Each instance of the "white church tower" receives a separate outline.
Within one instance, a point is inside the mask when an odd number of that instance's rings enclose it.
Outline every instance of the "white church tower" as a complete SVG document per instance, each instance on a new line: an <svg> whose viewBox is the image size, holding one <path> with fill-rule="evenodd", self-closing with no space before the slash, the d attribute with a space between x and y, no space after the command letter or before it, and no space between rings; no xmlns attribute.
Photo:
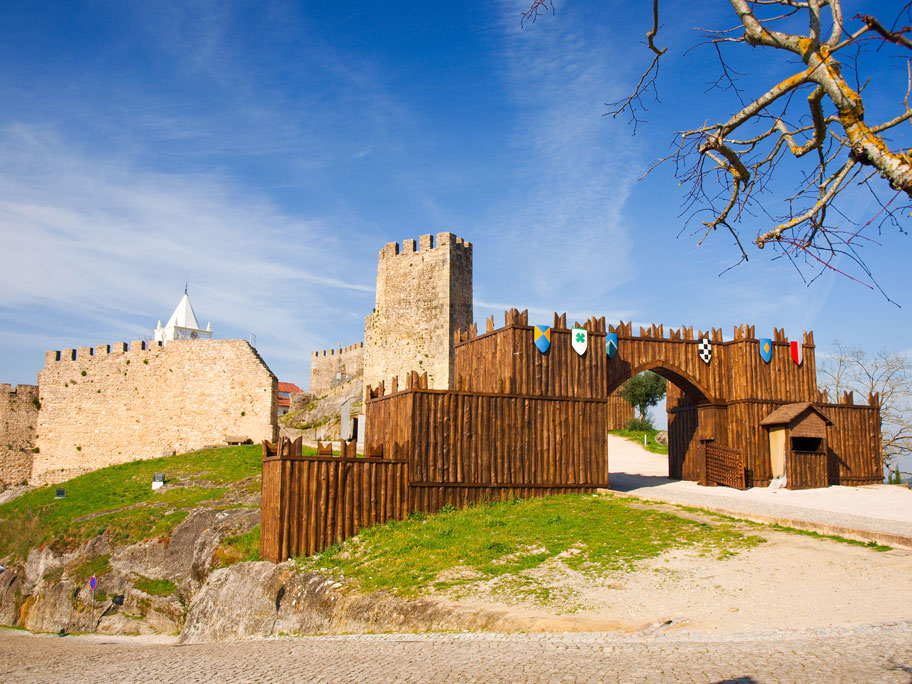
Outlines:
<svg viewBox="0 0 912 684"><path fill-rule="evenodd" d="M163 328L160 319L154 333L153 341L165 343L174 340L189 340L212 339L212 330L210 322L205 330L201 329L189 300L188 294L185 287L185 292L165 326Z"/></svg>

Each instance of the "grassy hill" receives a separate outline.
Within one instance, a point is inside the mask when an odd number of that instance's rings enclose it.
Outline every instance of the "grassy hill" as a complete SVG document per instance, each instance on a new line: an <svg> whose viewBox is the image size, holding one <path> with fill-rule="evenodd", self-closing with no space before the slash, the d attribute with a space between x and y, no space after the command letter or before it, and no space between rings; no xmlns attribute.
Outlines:
<svg viewBox="0 0 912 684"><path fill-rule="evenodd" d="M716 518L711 523L656 509L637 500L598 495L583 494L504 502L493 502L458 510L447 506L437 515L414 514L407 519L364 530L357 536L312 557L298 560L300 567L348 578L364 591L387 590L406 596L510 574L516 575L558 559L571 569L587 572L632 569L636 561L657 556L672 548L691 547L714 557L725 557L763 542L761 537L745 533L730 521Z"/></svg>
<svg viewBox="0 0 912 684"><path fill-rule="evenodd" d="M57 552L69 550L106 531L112 544L124 544L166 536L196 507L241 507L252 497L258 497L260 489L261 446L251 445L205 450L163 458L119 464L82 475L58 485L36 489L0 506L0 559L24 558L30 548L50 545ZM164 472L167 486L155 491L150 488L155 472ZM56 487L64 488L67 494L61 499L55 499Z"/></svg>

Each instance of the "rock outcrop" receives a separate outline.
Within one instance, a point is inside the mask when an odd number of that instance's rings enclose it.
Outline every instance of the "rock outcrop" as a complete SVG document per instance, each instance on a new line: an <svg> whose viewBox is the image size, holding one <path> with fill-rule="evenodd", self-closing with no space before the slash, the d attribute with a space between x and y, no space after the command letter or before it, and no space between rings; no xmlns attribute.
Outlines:
<svg viewBox="0 0 912 684"><path fill-rule="evenodd" d="M247 532L259 523L259 510L250 508L220 510L203 508L195 510L166 537L113 549L104 535L92 539L74 551L58 554L49 546L31 550L25 561L6 568L0 576L0 624L19 626L34 632L74 633L91 631L112 634L178 633L183 626L188 605L218 563L216 549L226 537ZM92 571L97 573L98 580L93 613L92 594L87 580Z"/></svg>
<svg viewBox="0 0 912 684"><path fill-rule="evenodd" d="M454 630L541 631L604 628L591 624L574 625L574 618L557 618L511 611L460 606L442 599L426 598L404 599L385 592L361 594L326 576L310 572L298 572L292 563L247 562L214 571L191 603L180 639L181 644L284 634L347 633L392 631L450 631Z"/></svg>

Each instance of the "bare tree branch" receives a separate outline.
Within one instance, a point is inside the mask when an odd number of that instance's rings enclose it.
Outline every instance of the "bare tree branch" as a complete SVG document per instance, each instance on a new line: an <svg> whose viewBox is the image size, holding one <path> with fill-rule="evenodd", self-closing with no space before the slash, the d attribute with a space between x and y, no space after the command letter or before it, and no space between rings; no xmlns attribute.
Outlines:
<svg viewBox="0 0 912 684"><path fill-rule="evenodd" d="M683 192L684 232L689 230L700 245L721 225L731 233L743 262L747 257L740 235L747 227L757 248L773 245L775 253L812 272L807 282L830 270L881 290L861 256L861 247L874 243L869 235L889 229L905 232L912 207L912 134L900 124L911 121L912 65L909 58L911 26L900 26L900 19L912 18L912 2L906 2L891 28L872 16L855 14L853 27L846 24L841 0L728 0L738 25L700 30L706 38L691 50L712 44L720 65L720 75L706 90L720 100L734 94L740 107L709 124L677 131L671 152L652 166L671 163ZM874 126L865 122L864 85L882 75L876 71L863 75L870 52L862 47L872 44L900 54L906 66L907 86L899 111ZM659 0L654 0L645 44L652 57L627 97L609 105L608 115L629 114L635 133L644 107L644 97L651 91L656 100L660 61L668 49L655 44L661 24ZM748 74L745 84L757 84L755 63L727 62L738 43L757 48L753 59L781 60L783 65L802 65L791 76L748 97L737 77ZM871 192L880 210L869 220L859 217L844 204L858 186ZM535 0L522 17L533 20L546 10L555 11L551 0ZM801 14L806 15L805 32L799 31ZM846 78L837 53L846 61ZM794 184L783 193L784 183Z"/></svg>

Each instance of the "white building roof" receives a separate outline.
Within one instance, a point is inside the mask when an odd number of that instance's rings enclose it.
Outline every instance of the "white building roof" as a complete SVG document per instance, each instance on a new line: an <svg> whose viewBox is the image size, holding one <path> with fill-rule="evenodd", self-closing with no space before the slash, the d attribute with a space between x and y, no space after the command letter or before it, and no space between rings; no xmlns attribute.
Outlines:
<svg viewBox="0 0 912 684"><path fill-rule="evenodd" d="M164 328L169 329L176 327L186 328L196 330L200 330L200 326L196 318L187 293L185 293L181 299Z"/></svg>

